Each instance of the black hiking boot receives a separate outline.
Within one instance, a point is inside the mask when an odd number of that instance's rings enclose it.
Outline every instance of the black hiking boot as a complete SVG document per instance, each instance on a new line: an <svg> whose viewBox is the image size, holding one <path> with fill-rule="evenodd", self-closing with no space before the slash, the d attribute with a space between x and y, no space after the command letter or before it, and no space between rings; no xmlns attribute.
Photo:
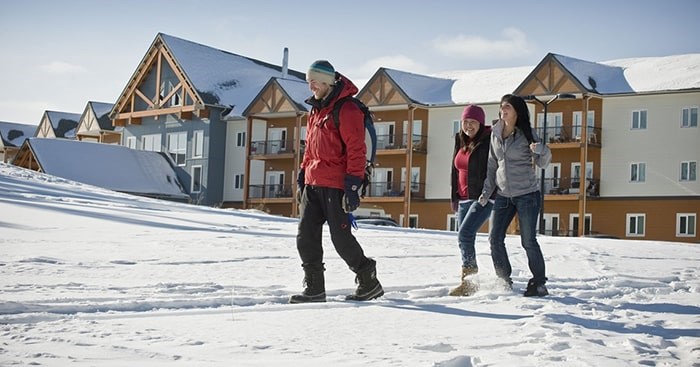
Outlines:
<svg viewBox="0 0 700 367"><path fill-rule="evenodd" d="M304 283L305 288L301 294L292 295L289 300L289 303L295 304L296 303L326 302L324 271L325 270L322 263L321 265L303 265L304 271L305 272Z"/></svg>
<svg viewBox="0 0 700 367"><path fill-rule="evenodd" d="M525 298L526 297L541 297L546 296L549 294L545 284L537 284L531 279L528 283L526 290L524 293Z"/></svg>
<svg viewBox="0 0 700 367"><path fill-rule="evenodd" d="M384 291L380 283L376 277L376 263L373 259L369 259L369 263L361 269L356 272L356 282L358 286L354 294L346 296L346 300L355 301L365 301L374 299L384 295Z"/></svg>

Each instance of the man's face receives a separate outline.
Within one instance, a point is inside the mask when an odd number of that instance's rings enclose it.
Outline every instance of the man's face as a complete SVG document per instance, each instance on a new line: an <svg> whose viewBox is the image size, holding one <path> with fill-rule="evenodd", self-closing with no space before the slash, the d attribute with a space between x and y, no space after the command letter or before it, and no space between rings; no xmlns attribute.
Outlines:
<svg viewBox="0 0 700 367"><path fill-rule="evenodd" d="M312 92L315 98L317 99L321 99L325 98L328 94L331 88L329 85L315 80L316 79L311 79L307 82L309 82L309 88Z"/></svg>

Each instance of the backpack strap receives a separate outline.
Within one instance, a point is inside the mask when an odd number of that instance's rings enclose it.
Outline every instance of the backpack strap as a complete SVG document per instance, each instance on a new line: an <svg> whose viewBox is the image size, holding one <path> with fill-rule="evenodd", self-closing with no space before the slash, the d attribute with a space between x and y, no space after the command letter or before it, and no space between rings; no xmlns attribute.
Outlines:
<svg viewBox="0 0 700 367"><path fill-rule="evenodd" d="M352 101L363 113L363 117L370 112L369 110L364 108L363 109L364 105L360 103L357 99L352 96L346 96L336 101L332 111L332 117L337 130L340 135L340 117L339 119L340 110L343 104L348 101ZM365 174L362 181L360 188L360 197L363 198L365 197L368 185L370 180L373 173L373 164L368 164L365 169ZM341 135L341 142L343 145L343 150L347 149ZM363 121L363 129L364 127L364 119Z"/></svg>

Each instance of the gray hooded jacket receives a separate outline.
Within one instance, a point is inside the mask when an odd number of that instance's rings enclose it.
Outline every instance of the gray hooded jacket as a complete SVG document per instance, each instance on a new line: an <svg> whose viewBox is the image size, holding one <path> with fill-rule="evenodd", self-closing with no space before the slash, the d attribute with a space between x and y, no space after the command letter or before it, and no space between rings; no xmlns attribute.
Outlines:
<svg viewBox="0 0 700 367"><path fill-rule="evenodd" d="M551 151L544 142L537 145L536 152L532 152L525 136L517 127L513 134L505 139L502 137L504 122L500 120L492 126L491 143L488 162L487 174L482 193L485 198L490 198L495 190L498 195L509 197L515 197L534 192L539 190L539 186L535 168L533 162L541 168L547 167L551 160ZM533 128L532 135L536 142L540 141Z"/></svg>

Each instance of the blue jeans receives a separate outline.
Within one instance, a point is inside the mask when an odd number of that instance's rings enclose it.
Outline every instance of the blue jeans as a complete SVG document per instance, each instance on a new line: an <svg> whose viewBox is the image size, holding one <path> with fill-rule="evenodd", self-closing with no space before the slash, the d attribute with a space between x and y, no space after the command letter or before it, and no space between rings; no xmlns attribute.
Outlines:
<svg viewBox="0 0 700 367"><path fill-rule="evenodd" d="M489 216L493 205L490 201L483 208L478 202L478 200L468 200L470 201L460 202L458 210L459 229L458 230L458 241L461 253L463 267L478 269L476 258L475 245L475 240L478 229L482 226Z"/></svg>
<svg viewBox="0 0 700 367"><path fill-rule="evenodd" d="M525 249L528 260L528 265L533 277L531 279L536 285L545 284L547 279L545 275L545 264L542 252L536 238L536 227L540 206L540 193L538 191L511 198L497 195L492 212L491 225L489 237L492 258L496 275L512 284L511 277L512 269L508 257L504 241L507 229L517 212L519 219L521 245Z"/></svg>

